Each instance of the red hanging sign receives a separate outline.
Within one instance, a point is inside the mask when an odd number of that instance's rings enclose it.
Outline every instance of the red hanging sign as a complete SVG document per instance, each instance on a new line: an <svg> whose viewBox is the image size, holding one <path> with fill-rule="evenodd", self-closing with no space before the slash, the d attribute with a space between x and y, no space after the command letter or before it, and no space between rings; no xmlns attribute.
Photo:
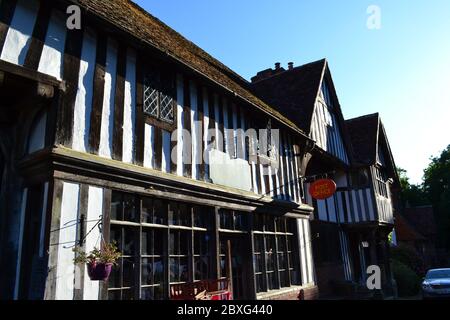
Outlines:
<svg viewBox="0 0 450 320"><path fill-rule="evenodd" d="M336 185L336 184L333 180L329 179L320 179L322 180L318 180L311 184L310 189L309 187L309 192L312 197L313 198L319 200L324 200L333 196L336 191L337 186Z"/></svg>

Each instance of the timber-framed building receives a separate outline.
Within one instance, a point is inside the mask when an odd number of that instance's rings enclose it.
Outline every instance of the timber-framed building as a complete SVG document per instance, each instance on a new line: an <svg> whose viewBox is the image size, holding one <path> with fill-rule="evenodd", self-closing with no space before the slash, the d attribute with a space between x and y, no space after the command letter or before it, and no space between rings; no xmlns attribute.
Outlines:
<svg viewBox="0 0 450 320"><path fill-rule="evenodd" d="M344 121L326 60L286 70L279 66L260 72L250 83L129 0L0 0L0 270L0 295L7 299L123 300L128 299L158 300L170 298L172 285L202 280L231 278L234 299L279 299L314 298L328 290L329 276L364 283L366 264L383 264L385 283L390 283L387 237L393 226L392 187L398 183L387 138L378 115ZM86 270L75 265L73 247L78 244L87 252L100 245L102 241L116 241L123 256L107 282L90 281ZM315 201L308 196L308 185L317 177L325 175L337 182L339 191L327 201ZM82 30L66 28L67 7L74 4L81 8ZM375 123L368 142L361 141L361 123L367 120ZM278 144L267 143L271 139L260 132L279 132ZM256 135L248 136L242 132L255 128Z"/></svg>

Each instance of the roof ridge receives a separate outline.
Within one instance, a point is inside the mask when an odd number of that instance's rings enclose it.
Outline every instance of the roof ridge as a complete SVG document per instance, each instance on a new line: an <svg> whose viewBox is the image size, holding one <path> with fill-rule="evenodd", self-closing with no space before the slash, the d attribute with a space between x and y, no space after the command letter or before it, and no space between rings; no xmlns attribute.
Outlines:
<svg viewBox="0 0 450 320"><path fill-rule="evenodd" d="M374 113L360 116L353 118L345 120L345 122L350 122L355 121L362 120L370 118L377 117L380 119L380 115L379 112Z"/></svg>
<svg viewBox="0 0 450 320"><path fill-rule="evenodd" d="M275 77L285 75L294 71L298 71L297 72L306 67L323 62L325 66L327 64L327 60L326 58L322 58L322 59L304 64L293 68L292 70L285 70L285 71L274 74L271 75L267 77L253 82L249 82L250 85L263 82L267 80L275 78ZM264 70L273 70L270 68L268 68Z"/></svg>
<svg viewBox="0 0 450 320"><path fill-rule="evenodd" d="M303 130L287 117L278 112L276 108L268 104L251 92L249 84L246 80L179 33L135 3L129 0L64 0L78 5L91 14L95 15L107 23L130 35L147 46L152 47L184 65L194 72L206 78L232 94L281 122L284 125L307 138Z"/></svg>
<svg viewBox="0 0 450 320"><path fill-rule="evenodd" d="M185 41L189 45L195 50L194 54L208 63L213 63L213 65L229 75L247 84L250 82L247 80L238 73L226 65L203 49L192 41L187 38L164 22L133 1L131 0L120 0L127 2L143 14L151 19L154 19L156 23L158 23L174 36L180 38L177 40Z"/></svg>

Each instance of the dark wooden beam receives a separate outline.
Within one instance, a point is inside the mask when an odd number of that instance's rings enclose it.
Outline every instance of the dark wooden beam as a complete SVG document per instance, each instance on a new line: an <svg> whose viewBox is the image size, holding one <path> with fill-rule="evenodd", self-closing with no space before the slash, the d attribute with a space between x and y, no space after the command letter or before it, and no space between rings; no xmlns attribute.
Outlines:
<svg viewBox="0 0 450 320"><path fill-rule="evenodd" d="M10 24L12 20L17 3L17 0L9 0L7 1L2 1L0 4L0 53L2 52Z"/></svg>
<svg viewBox="0 0 450 320"><path fill-rule="evenodd" d="M134 135L134 140L136 145L135 152L135 165L143 166L144 155L145 121L145 117L143 109L144 91L143 86L144 82L143 57L140 52L137 53L136 72L136 127Z"/></svg>
<svg viewBox="0 0 450 320"><path fill-rule="evenodd" d="M97 155L99 151L101 128L101 121L103 105L105 80L106 65L107 37L103 34L99 34L98 37L97 43L96 62L94 76L93 99L90 123L89 144L89 151Z"/></svg>
<svg viewBox="0 0 450 320"><path fill-rule="evenodd" d="M53 77L36 71L34 70L13 64L6 61L0 60L0 72L3 72L5 75L5 82L7 79L7 75L10 74L20 78L37 82L52 86L61 90L64 91L66 90L66 87L62 81L60 81Z"/></svg>
<svg viewBox="0 0 450 320"><path fill-rule="evenodd" d="M212 229L213 233L212 242L213 243L212 254L213 275L212 275L215 279L219 279L221 277L220 262L220 235L219 231L220 227L220 223L219 208L215 206L213 214L213 220Z"/></svg>
<svg viewBox="0 0 450 320"><path fill-rule="evenodd" d="M202 150L201 151L200 154L201 160L200 158L201 163L200 164L196 164L198 169L197 171L199 175L199 179L203 181L205 180L205 172L204 151L205 147L204 130L204 111L203 96L204 96L203 92L203 88L200 84L197 87L197 99L198 97L197 112L198 118L196 119L201 127L199 131L200 135L201 135L200 140L200 145L198 149Z"/></svg>
<svg viewBox="0 0 450 320"><path fill-rule="evenodd" d="M125 44L121 43L118 48L117 65L117 72L115 94L114 118L113 137L113 151L112 149L113 159L115 160L122 161L123 143L123 126L124 112L125 82L126 70L127 48Z"/></svg>
<svg viewBox="0 0 450 320"><path fill-rule="evenodd" d="M2 71L0 71L0 87L3 86L5 78L5 73Z"/></svg>
<svg viewBox="0 0 450 320"><path fill-rule="evenodd" d="M81 52L82 48L83 34L82 30L68 30L63 61L63 78L66 84L66 88L64 92L60 97L60 107L57 126L56 143L67 146L72 146L72 140L74 117L74 111L76 96L77 95Z"/></svg>
<svg viewBox="0 0 450 320"><path fill-rule="evenodd" d="M103 218L101 228L102 235L105 242L108 243L111 241L110 236L110 215L111 207L112 193L111 189L104 188L103 191L103 209L102 216ZM108 281L104 281L100 283L99 294L99 300L108 300Z"/></svg>
<svg viewBox="0 0 450 320"><path fill-rule="evenodd" d="M184 129L191 133L191 115L190 92L190 81L186 76L184 79L184 108L183 112L184 116ZM192 159L193 155L192 152L192 145L188 145L184 140L183 142L183 175L186 177L192 177Z"/></svg>
<svg viewBox="0 0 450 320"><path fill-rule="evenodd" d="M217 142L217 148L220 152L221 151L225 152L225 138L224 121L223 102L221 97L219 95L218 100L218 116L219 116L217 120L218 124L219 132L220 132L222 136L222 140L218 139Z"/></svg>
<svg viewBox="0 0 450 320"><path fill-rule="evenodd" d="M80 241L86 237L86 233L90 231L87 228L87 216L88 206L89 190L89 186L85 184L80 184L80 192L78 206L79 207L78 214L79 221L80 223L77 229L77 244L82 250L86 251L85 241ZM74 287L74 300L83 300L84 283L84 279L87 275L85 273L85 269L84 265L77 265L75 268L75 277L76 281L79 281L79 287Z"/></svg>
<svg viewBox="0 0 450 320"><path fill-rule="evenodd" d="M48 276L46 282L45 289L44 300L55 300L56 294L57 267L58 261L58 248L59 238L60 220L62 200L63 186L63 182L60 180L55 180L53 194L52 198L51 211L51 220L49 220L49 228L48 243L47 247L49 248L48 252L49 258L48 264L49 268Z"/></svg>
<svg viewBox="0 0 450 320"><path fill-rule="evenodd" d="M178 143L181 143L181 141L176 141L178 140L173 141L172 138L172 136L174 132L169 132L171 136L169 159L170 165L170 171L171 173L176 175L177 173L177 168L178 164L177 161L178 157L177 154L178 153L177 148ZM176 105L178 104L175 104L175 112L177 112ZM174 159L174 161L171 160ZM173 157L172 155L173 153Z"/></svg>
<svg viewBox="0 0 450 320"><path fill-rule="evenodd" d="M27 54L25 59L24 66L33 70L37 70L42 53L43 48L52 11L52 7L49 1L45 0L40 1L40 5L30 44Z"/></svg>
<svg viewBox="0 0 450 320"><path fill-rule="evenodd" d="M154 126L154 130L155 134L153 143L154 151L154 160L155 168L153 169L160 170L161 170L162 166L162 158L163 138L162 129L158 127Z"/></svg>
<svg viewBox="0 0 450 320"><path fill-rule="evenodd" d="M227 152L232 159L234 156L234 150L235 144L234 139L233 120L233 112L234 108L232 103L230 103L229 102L227 112L228 110L228 124L227 126L228 130L227 134L228 136L228 146L229 150L227 150Z"/></svg>

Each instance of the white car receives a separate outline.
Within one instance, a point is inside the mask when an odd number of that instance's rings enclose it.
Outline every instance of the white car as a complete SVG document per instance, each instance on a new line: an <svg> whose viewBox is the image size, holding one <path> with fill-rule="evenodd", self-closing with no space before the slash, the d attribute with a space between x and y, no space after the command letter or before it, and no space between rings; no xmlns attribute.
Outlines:
<svg viewBox="0 0 450 320"><path fill-rule="evenodd" d="M450 269L434 269L428 271L426 275L422 284L422 293L424 299L443 298L450 298Z"/></svg>

